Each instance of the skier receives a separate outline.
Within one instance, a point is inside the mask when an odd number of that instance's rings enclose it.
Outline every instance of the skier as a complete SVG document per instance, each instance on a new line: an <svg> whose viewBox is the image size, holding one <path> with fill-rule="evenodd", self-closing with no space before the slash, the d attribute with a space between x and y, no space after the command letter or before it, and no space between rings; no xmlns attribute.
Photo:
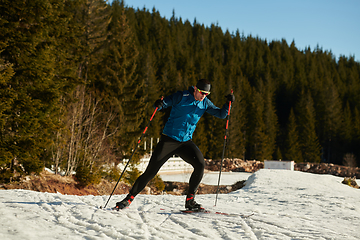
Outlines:
<svg viewBox="0 0 360 240"><path fill-rule="evenodd" d="M189 187L185 203L185 208L191 210L200 210L204 208L194 200L195 194L203 176L205 164L204 157L199 149L192 140L192 136L197 124L204 112L208 112L212 115L224 119L228 115L229 101L234 102L235 98L233 94L226 95L227 102L221 109L215 106L206 96L210 94L211 83L205 79L200 79L195 86L191 86L188 90L179 91L162 99L156 100L153 107L159 110L172 107L170 115L163 130L161 138L154 151L147 167L144 173L138 177L128 194L122 201L116 203L115 209L119 210L128 207L132 202L137 194L142 191L150 180L157 174L161 167L171 156L175 155L179 156L188 163L191 164L194 169L189 181Z"/></svg>

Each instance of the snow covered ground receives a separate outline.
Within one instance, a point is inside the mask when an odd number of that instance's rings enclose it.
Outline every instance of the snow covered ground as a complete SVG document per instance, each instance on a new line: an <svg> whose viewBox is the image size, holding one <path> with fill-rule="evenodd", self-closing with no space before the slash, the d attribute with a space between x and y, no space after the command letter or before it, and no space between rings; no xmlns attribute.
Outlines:
<svg viewBox="0 0 360 240"><path fill-rule="evenodd" d="M217 206L214 206L215 195L198 195L196 199L208 209L224 212L245 214L254 212L254 215L247 218L209 214L183 214L178 211L184 207L185 196L163 195L138 195L129 209L118 212L98 209L107 202L108 196L75 196L45 193L23 190L0 190L0 240L29 239L51 239L68 240L85 239L89 240L106 239L342 239L360 239L360 190L352 188L341 183L342 178L328 175L318 175L294 171L280 170L260 170L249 177L245 187L235 192L219 195ZM122 200L123 196L112 196L108 206L114 206L117 200Z"/></svg>

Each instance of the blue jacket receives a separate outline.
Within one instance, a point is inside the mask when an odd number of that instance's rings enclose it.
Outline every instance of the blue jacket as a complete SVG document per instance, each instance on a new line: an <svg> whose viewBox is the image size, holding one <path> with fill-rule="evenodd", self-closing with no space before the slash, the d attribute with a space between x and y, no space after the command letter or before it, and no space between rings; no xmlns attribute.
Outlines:
<svg viewBox="0 0 360 240"><path fill-rule="evenodd" d="M168 136L178 141L183 142L191 140L197 124L203 114L207 112L214 116L224 119L227 115L229 106L225 103L221 109L217 107L206 97L203 101L199 101L195 100L194 95L194 88L189 86L189 89L184 91L179 91L175 93L164 98L163 100L164 106L158 110L170 107L172 107L170 115L167 121L163 130L163 134Z"/></svg>

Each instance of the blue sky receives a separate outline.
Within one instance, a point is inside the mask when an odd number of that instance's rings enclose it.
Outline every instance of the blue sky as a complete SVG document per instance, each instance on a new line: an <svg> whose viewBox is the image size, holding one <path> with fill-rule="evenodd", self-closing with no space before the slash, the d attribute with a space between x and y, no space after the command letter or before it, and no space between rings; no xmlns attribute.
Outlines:
<svg viewBox="0 0 360 240"><path fill-rule="evenodd" d="M213 23L221 27L223 31L229 30L230 33L235 33L237 29L246 36L251 35L268 41L285 39L290 44L294 39L296 47L300 50L304 50L307 46L313 50L318 44L323 50L331 51L337 60L340 55L351 56L355 55L355 60L360 62L360 0L257 0L175 0L125 0L125 5L130 7L143 9L144 7L151 12L153 7L164 17L168 19L171 17L174 9L176 18L181 17L183 21L188 20L193 23L195 18L198 23L209 26Z"/></svg>

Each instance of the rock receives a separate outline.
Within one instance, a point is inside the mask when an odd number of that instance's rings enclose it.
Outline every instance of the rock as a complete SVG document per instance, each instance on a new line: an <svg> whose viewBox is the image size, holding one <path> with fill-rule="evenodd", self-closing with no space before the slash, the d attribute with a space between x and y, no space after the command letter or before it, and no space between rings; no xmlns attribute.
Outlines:
<svg viewBox="0 0 360 240"><path fill-rule="evenodd" d="M335 176L346 177L350 177L355 176L356 178L360 178L360 173L359 168L355 167L350 167L337 165L333 164L323 163L296 163L294 167L295 170L300 171L308 172L318 174L330 174Z"/></svg>
<svg viewBox="0 0 360 240"><path fill-rule="evenodd" d="M345 177L343 181L342 182L342 183L350 186L354 188L359 189L359 185L358 187L356 180L356 177L351 178L349 177Z"/></svg>
<svg viewBox="0 0 360 240"><path fill-rule="evenodd" d="M255 172L260 169L264 168L264 163L260 161L254 160L243 160L235 158L233 159L226 158L223 160L223 164L222 171L227 172L231 172L229 171L236 172ZM219 171L220 167L221 159L219 159L215 161L211 159L206 159L205 164L206 162L206 169L212 171Z"/></svg>

